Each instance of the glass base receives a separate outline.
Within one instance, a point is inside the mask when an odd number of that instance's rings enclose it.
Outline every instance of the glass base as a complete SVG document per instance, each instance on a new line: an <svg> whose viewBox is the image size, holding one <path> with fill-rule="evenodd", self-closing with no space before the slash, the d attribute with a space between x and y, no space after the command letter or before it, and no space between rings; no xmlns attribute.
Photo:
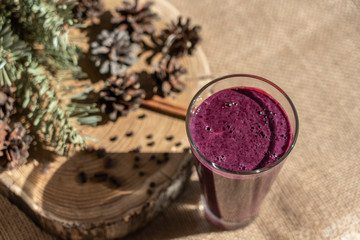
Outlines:
<svg viewBox="0 0 360 240"><path fill-rule="evenodd" d="M218 216L214 215L208 207L205 200L204 196L201 193L201 201L204 208L205 217L209 222L218 227L227 230L232 230L245 227L246 226L252 222L257 216L257 214L254 215L249 218L244 219L238 222L229 222L217 217Z"/></svg>

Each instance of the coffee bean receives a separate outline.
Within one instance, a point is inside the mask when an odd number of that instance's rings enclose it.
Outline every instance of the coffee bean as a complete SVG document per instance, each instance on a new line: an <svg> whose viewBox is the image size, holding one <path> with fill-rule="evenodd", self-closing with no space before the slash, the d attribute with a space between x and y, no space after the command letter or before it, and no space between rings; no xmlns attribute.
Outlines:
<svg viewBox="0 0 360 240"><path fill-rule="evenodd" d="M125 133L126 138L127 137L129 137L133 136L134 132L133 134L133 131L129 131Z"/></svg>
<svg viewBox="0 0 360 240"><path fill-rule="evenodd" d="M99 148L96 152L96 154L98 158L102 158L106 156L106 150L103 148Z"/></svg>
<svg viewBox="0 0 360 240"><path fill-rule="evenodd" d="M184 153L186 153L190 151L190 147L185 147L183 150Z"/></svg>
<svg viewBox="0 0 360 240"><path fill-rule="evenodd" d="M104 168L107 169L113 168L116 164L116 163L114 159L110 157L106 157L104 160Z"/></svg>
<svg viewBox="0 0 360 240"><path fill-rule="evenodd" d="M113 188L118 188L122 186L120 185L122 185L120 180L116 177L112 176L110 176L108 180L109 186Z"/></svg>
<svg viewBox="0 0 360 240"><path fill-rule="evenodd" d="M98 182L105 182L108 178L108 174L105 172L98 172L94 173L94 174L92 178L93 181Z"/></svg>
<svg viewBox="0 0 360 240"><path fill-rule="evenodd" d="M138 119L142 119L146 117L146 114L142 114L138 116Z"/></svg>
<svg viewBox="0 0 360 240"><path fill-rule="evenodd" d="M115 135L115 136L110 137L110 141L112 141L112 142L117 140L118 138L119 137Z"/></svg>
<svg viewBox="0 0 360 240"><path fill-rule="evenodd" d="M129 151L129 153L139 153L142 147L140 146L136 147L136 148Z"/></svg>
<svg viewBox="0 0 360 240"><path fill-rule="evenodd" d="M80 172L77 176L77 178L78 182L82 183L86 183L88 179L87 174L84 172Z"/></svg>
<svg viewBox="0 0 360 240"><path fill-rule="evenodd" d="M169 153L165 153L163 154L164 158L164 160L166 163L169 159Z"/></svg>
<svg viewBox="0 0 360 240"><path fill-rule="evenodd" d="M170 135L171 136L167 136L166 139L168 141L169 141L173 140L174 136Z"/></svg>
<svg viewBox="0 0 360 240"><path fill-rule="evenodd" d="M95 148L92 146L88 146L86 149L87 152L90 153L91 153L95 152Z"/></svg>

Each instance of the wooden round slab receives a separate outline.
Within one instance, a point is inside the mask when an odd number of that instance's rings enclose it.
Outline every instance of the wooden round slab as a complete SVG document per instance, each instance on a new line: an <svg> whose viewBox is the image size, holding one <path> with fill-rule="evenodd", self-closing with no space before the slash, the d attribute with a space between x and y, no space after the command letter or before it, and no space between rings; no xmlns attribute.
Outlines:
<svg viewBox="0 0 360 240"><path fill-rule="evenodd" d="M41 152L34 156L35 160L14 170L0 173L0 192L21 208L45 230L62 238L71 239L93 239L116 238L121 237L145 225L158 213L166 208L172 200L177 197L189 176L192 168L191 155L186 149L188 145L185 129L185 124L183 120L141 108L132 112L126 117L95 127L85 127L81 129L85 134L100 140L93 144L94 149L106 149L92 152L80 152L72 153L68 158L55 156L45 151ZM181 59L181 63L187 68L188 72L185 78L187 89L175 98L170 100L187 107L196 90L207 81L210 73L206 57L199 46L193 56ZM179 14L175 8L164 0L156 0L152 9L157 12L161 19L157 24L159 30L172 20L176 19ZM87 51L89 38L86 32L73 33L86 52ZM91 63L84 61L82 65L91 78L101 77ZM107 10L113 11L115 6L119 1L105 1ZM43 164L44 160L49 160L53 158L51 164ZM143 69L139 64L134 69Z"/></svg>

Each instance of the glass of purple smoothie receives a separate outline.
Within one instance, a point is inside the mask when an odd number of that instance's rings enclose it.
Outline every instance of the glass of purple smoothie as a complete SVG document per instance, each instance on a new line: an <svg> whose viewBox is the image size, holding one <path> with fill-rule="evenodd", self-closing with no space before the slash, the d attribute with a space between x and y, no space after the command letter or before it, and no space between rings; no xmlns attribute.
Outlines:
<svg viewBox="0 0 360 240"><path fill-rule="evenodd" d="M286 159L293 148L297 139L299 122L296 110L292 102L285 92L276 85L268 80L254 75L238 74L221 77L210 82L199 90L191 102L187 112L186 129L202 191L201 198L206 218L212 223L225 229L234 229L245 226L253 220L257 215L259 208Z"/></svg>

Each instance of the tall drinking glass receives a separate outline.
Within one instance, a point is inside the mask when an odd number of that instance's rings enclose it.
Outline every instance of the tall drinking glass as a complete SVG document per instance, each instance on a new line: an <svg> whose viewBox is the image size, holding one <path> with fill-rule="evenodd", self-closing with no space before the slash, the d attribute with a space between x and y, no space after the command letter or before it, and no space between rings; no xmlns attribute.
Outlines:
<svg viewBox="0 0 360 240"><path fill-rule="evenodd" d="M199 90L192 100L187 111L186 126L187 133L194 159L195 166L199 177L202 192L201 198L205 211L206 218L212 223L225 229L234 229L245 226L253 220L257 215L260 206L284 163L295 144L298 134L299 121L296 110L292 102L285 92L276 85L268 80L258 76L241 74L229 75L213 80ZM272 164L261 168L249 171L235 171L223 168L206 158L195 143L191 132L190 125L197 110L202 102L215 93L221 90L236 87L247 87L260 89L264 91L279 103L286 114L288 118L291 130L290 135L290 143L288 148L284 154Z"/></svg>

